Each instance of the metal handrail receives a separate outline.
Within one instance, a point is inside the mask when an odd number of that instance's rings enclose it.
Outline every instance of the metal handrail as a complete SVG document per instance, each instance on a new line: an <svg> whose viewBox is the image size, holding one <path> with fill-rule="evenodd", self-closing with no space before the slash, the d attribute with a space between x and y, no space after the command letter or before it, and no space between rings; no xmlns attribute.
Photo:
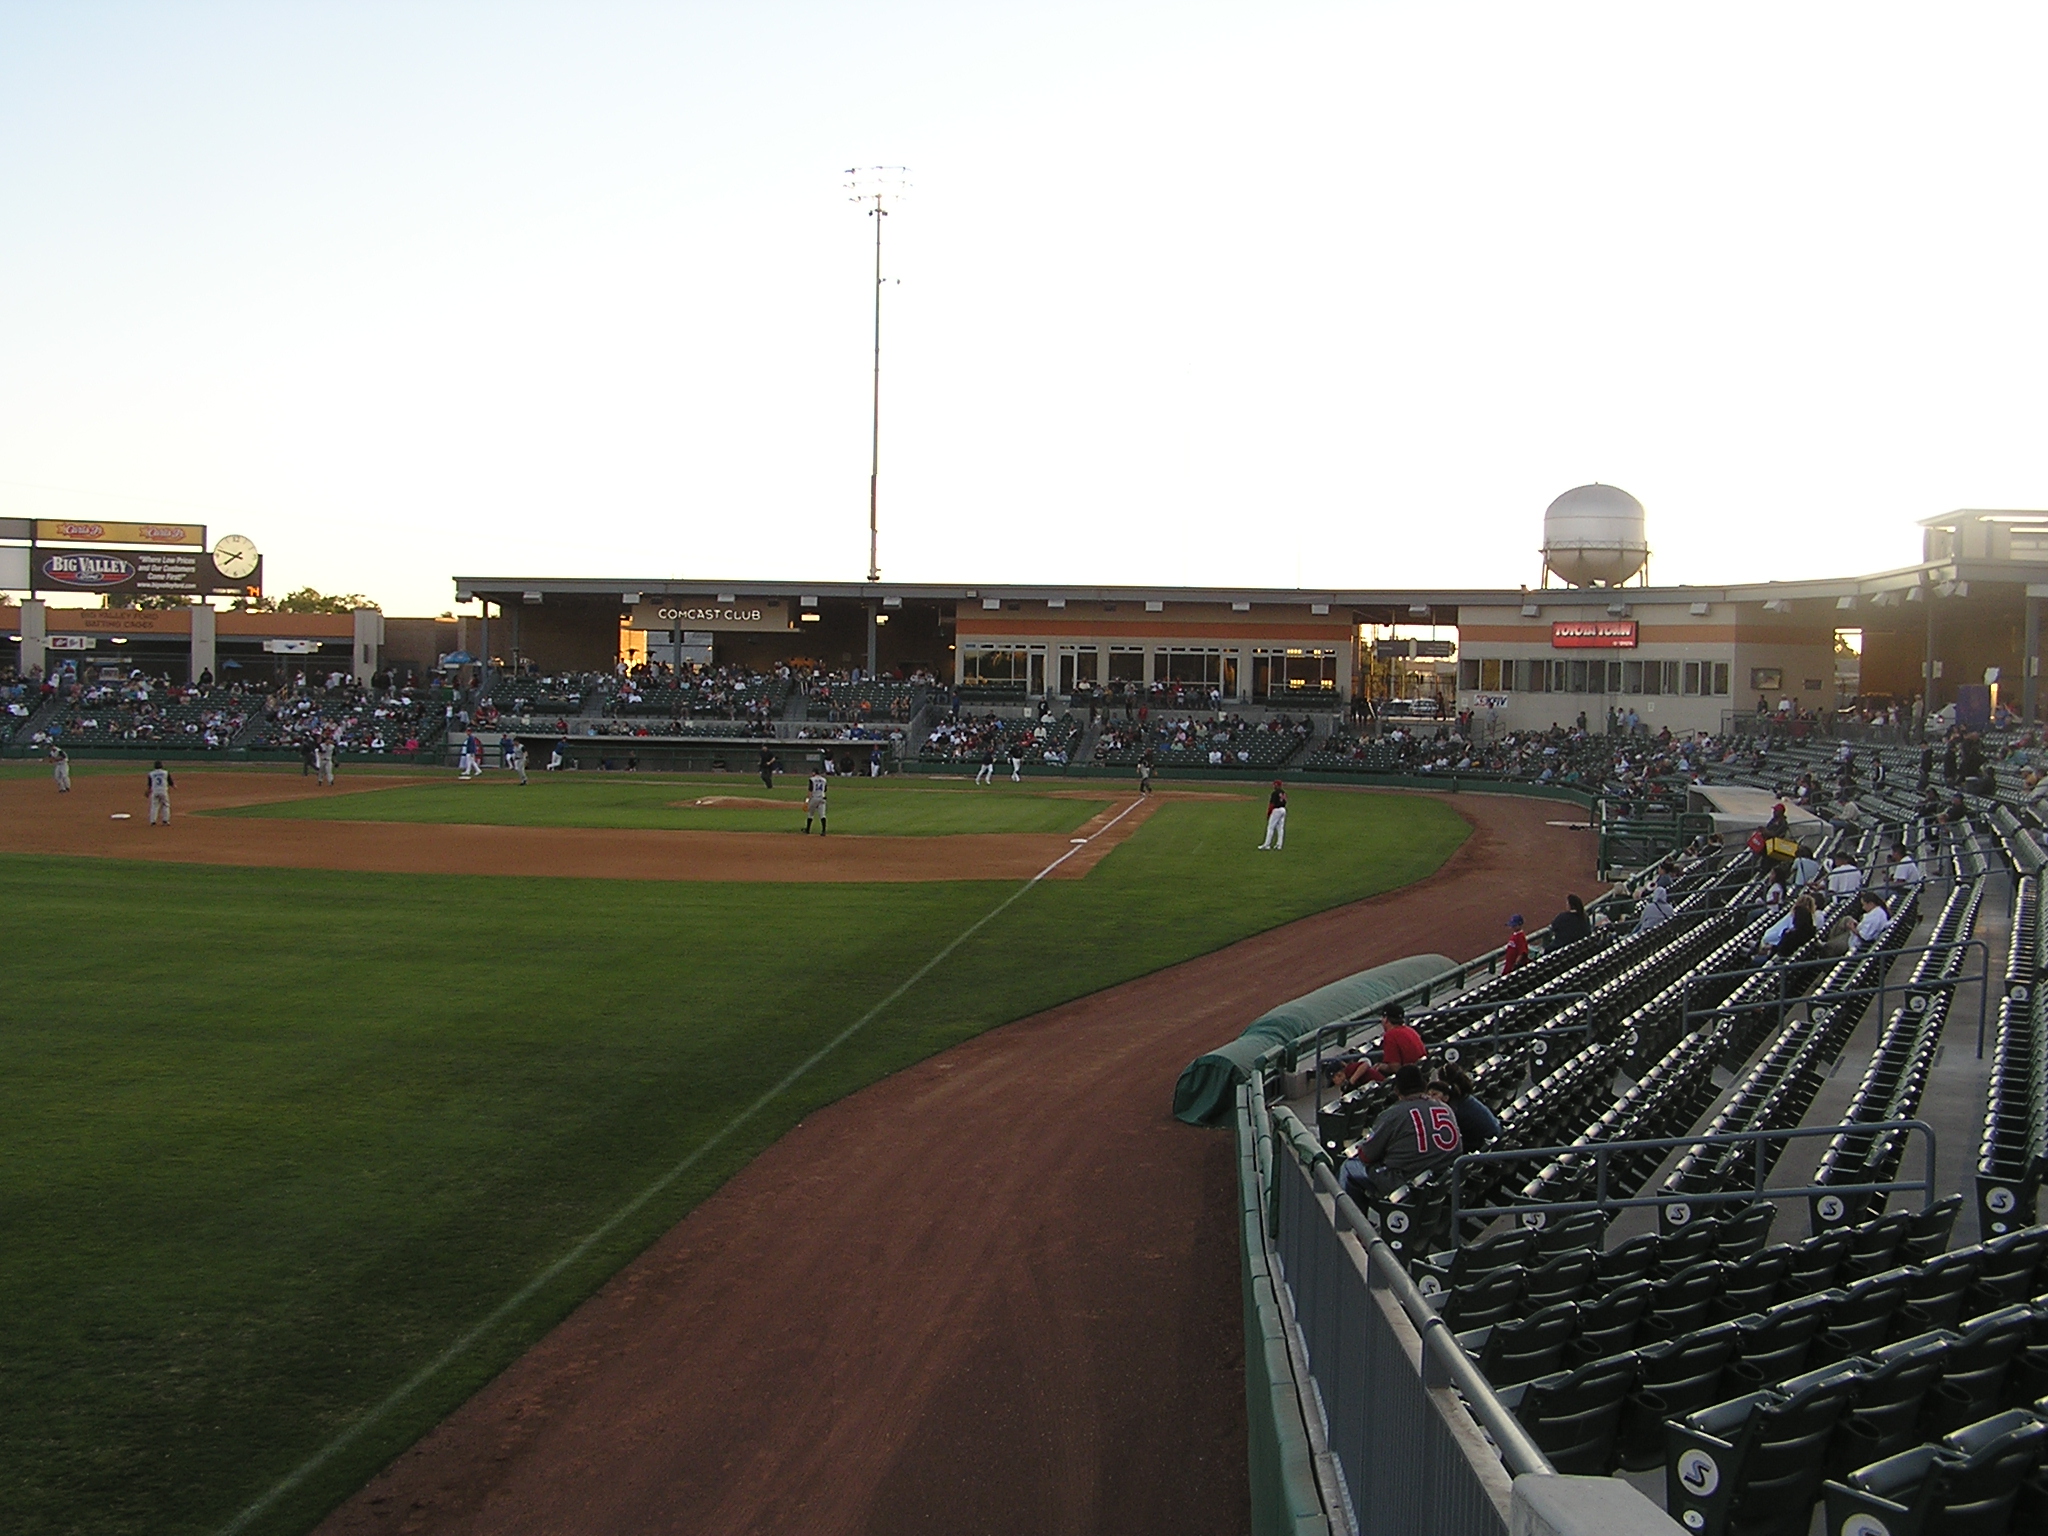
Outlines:
<svg viewBox="0 0 2048 1536"><path fill-rule="evenodd" d="M1828 1195L1922 1191L1924 1208L1935 1200L1936 1136L1931 1124L1918 1118L1876 1122L1802 1126L1687 1136L1587 1143L1569 1146L1463 1154L1453 1163L1450 1175L1450 1212L1454 1236L1464 1218L1485 1219L1540 1212L1565 1216L1588 1210L1615 1211L1626 1209L1752 1201L1762 1198L1811 1198ZM1878 1183L1767 1187L1764 1159L1755 1159L1756 1182L1753 1188L1617 1198L1607 1196L1608 1157L1614 1153L1739 1145L1744 1143L1834 1137L1846 1132L1871 1133L1895 1129L1918 1130L1925 1134L1926 1178ZM1567 1155L1595 1160L1596 1198L1584 1201L1524 1202L1512 1205L1465 1208L1461 1205L1462 1173L1468 1165L1503 1162L1553 1161Z"/></svg>
<svg viewBox="0 0 2048 1536"><path fill-rule="evenodd" d="M1492 1439L1511 1475L1554 1473L1554 1467L1495 1392L1445 1323L1402 1267L1399 1259L1351 1198L1326 1163L1317 1162L1309 1170L1315 1186L1334 1201L1336 1213L1365 1249L1367 1286L1391 1293L1421 1337L1425 1366L1433 1362L1447 1382L1460 1393L1469 1412Z"/></svg>
<svg viewBox="0 0 2048 1536"><path fill-rule="evenodd" d="M1784 990L1794 968L1829 967L1839 962L1836 957L1818 956L1808 960L1794 960L1776 967L1760 966L1748 970L1689 974L1681 985L1681 1029L1696 1019L1708 1019L1776 1008L1781 1026L1786 1013L1795 1005L1849 1001L1876 996L1881 1014L1885 997L1894 992L1904 995L1951 992L1974 981L1980 985L1977 1059L1983 1058L1988 1018L1990 955L1988 941L1975 938L1896 948L1875 947L1840 958L1845 959L1864 954L1883 957L1887 964L1874 987L1832 989L1810 993L1791 994ZM1779 979L1778 994L1749 1002L1694 1009L1688 1006L1694 988L1702 983L1720 980L1745 980L1773 972ZM1907 957L1975 949L1980 955L1979 970L1915 982L1891 980L1892 962Z"/></svg>

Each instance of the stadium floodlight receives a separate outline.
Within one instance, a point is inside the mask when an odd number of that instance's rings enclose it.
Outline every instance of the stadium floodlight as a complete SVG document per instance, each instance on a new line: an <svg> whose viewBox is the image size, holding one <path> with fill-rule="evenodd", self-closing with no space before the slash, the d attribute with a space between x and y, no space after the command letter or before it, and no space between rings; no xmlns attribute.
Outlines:
<svg viewBox="0 0 2048 1536"><path fill-rule="evenodd" d="M884 282L882 266L882 222L890 210L888 205L900 200L910 189L905 166L871 166L847 168L845 185L851 201L865 205L867 215L875 220L874 349L872 403L870 498L870 560L868 581L879 582L878 546L879 400L881 345L881 299Z"/></svg>

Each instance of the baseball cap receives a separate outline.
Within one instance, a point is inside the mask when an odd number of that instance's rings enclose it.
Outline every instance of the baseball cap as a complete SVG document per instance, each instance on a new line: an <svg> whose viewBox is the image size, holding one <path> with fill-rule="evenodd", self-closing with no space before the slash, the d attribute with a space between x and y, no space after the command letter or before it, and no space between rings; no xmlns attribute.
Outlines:
<svg viewBox="0 0 2048 1536"><path fill-rule="evenodd" d="M1522 914L1513 914L1508 920L1508 926L1513 927L1519 927L1524 925L1524 918Z"/></svg>

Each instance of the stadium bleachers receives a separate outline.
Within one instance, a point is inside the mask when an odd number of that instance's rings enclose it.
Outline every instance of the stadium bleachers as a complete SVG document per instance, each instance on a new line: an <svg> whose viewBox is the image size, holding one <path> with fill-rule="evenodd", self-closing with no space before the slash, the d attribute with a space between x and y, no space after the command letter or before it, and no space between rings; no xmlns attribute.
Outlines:
<svg viewBox="0 0 2048 1536"><path fill-rule="evenodd" d="M261 703L256 697L236 689L179 689L141 680L119 684L96 684L83 689L41 727L43 733L66 748L131 749L185 752L222 751L235 744Z"/></svg>
<svg viewBox="0 0 2048 1536"><path fill-rule="evenodd" d="M804 699L805 719L838 724L908 724L923 707L930 687L923 681L910 682L891 679L870 679L857 682L841 680L813 682Z"/></svg>
<svg viewBox="0 0 2048 1536"><path fill-rule="evenodd" d="M1561 1473L1630 1476L1690 1532L1799 1536L1823 1513L1828 1532L2048 1530L2048 1229L2034 1220L2048 1133L2048 1050L2038 1014L2042 952L2038 828L2026 806L1967 793L1964 815L1928 815L1907 765L1895 765L1820 846L1849 853L1886 904L1880 936L1843 953L1842 927L1858 906L1847 891L1823 892L1815 940L1782 958L1758 941L1783 908L1763 906L1768 862L1746 851L1703 850L1666 868L1676 916L1643 931L1621 920L1410 1014L1435 1060L1457 1065L1498 1112L1502 1134L1455 1179L1438 1170L1371 1200L1367 1214L1495 1391ZM1952 1161L1958 1119L1973 1132L1975 1240L1952 1245L1965 1205L1951 1168L1937 1165L1946 1187L1913 1191L1923 1144L1891 1121L1933 1122ZM1318 1078L1311 1089L1320 1145L1338 1160L1393 1097L1378 1083L1331 1095ZM1960 1022L1982 988L1997 1020L1981 1067ZM1883 888L1895 839L1914 849L1922 884Z"/></svg>
<svg viewBox="0 0 2048 1536"><path fill-rule="evenodd" d="M267 700L262 714L253 719L238 745L260 752L297 751L309 738L331 737L338 752L353 754L402 754L426 756L435 753L446 734L448 703L423 691L403 690L381 693L351 683L335 689L303 689Z"/></svg>
<svg viewBox="0 0 2048 1536"><path fill-rule="evenodd" d="M977 718L966 714L938 723L920 748L919 757L923 762L979 765L984 752L991 750L1004 769L1013 755L1026 764L1058 767L1070 762L1082 735L1082 724L1070 713L1048 721L1037 718L1009 719L993 716Z"/></svg>
<svg viewBox="0 0 2048 1536"><path fill-rule="evenodd" d="M1093 756L1096 763L1109 767L1129 767L1148 756L1160 768L1211 768L1265 773L1277 771L1293 759L1310 736L1310 723L1284 716L1253 722L1229 714L1204 717L1178 717L1162 721L1112 722L1101 733Z"/></svg>
<svg viewBox="0 0 2048 1536"><path fill-rule="evenodd" d="M604 715L625 719L677 719L687 721L703 718L727 721L773 721L780 716L794 682L785 672L770 674L756 673L733 667L671 669L657 666L637 668L625 675L603 679L595 689Z"/></svg>

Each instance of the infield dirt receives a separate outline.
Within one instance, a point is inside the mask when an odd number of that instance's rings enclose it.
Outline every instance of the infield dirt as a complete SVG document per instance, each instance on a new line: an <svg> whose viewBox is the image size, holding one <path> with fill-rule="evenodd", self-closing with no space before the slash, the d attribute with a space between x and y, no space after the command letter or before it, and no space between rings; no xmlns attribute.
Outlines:
<svg viewBox="0 0 2048 1536"><path fill-rule="evenodd" d="M980 1036L812 1115L634 1261L558 1328L325 1521L321 1533L939 1533L1238 1533L1247 1527L1242 1320L1231 1138L1174 1123L1167 1111L1179 1069L1275 1004L1368 965L1423 951L1465 957L1496 947L1511 910L1541 921L1572 890L1594 894L1592 836L1550 824L1556 805L1504 797L1454 796L1475 832L1437 874L1410 888L1315 916Z"/></svg>
<svg viewBox="0 0 2048 1536"><path fill-rule="evenodd" d="M182 772L178 777L170 826L149 826L140 768L135 773L79 775L69 795L59 795L46 778L0 781L0 851L245 866L418 874L572 876L651 881L762 882L901 882L1029 879L1088 838L1088 845L1062 862L1051 878L1079 879L1145 822L1163 800L1241 798L1197 791L1164 791L1144 797L1105 788L1082 797L1105 800L1105 809L1071 833L974 833L942 837L850 836L802 839L755 832L523 826L202 816L193 813L273 802L332 798L423 783L446 783L446 777L379 776L327 789L291 774ZM803 811L797 801L760 802L789 815L793 831Z"/></svg>

